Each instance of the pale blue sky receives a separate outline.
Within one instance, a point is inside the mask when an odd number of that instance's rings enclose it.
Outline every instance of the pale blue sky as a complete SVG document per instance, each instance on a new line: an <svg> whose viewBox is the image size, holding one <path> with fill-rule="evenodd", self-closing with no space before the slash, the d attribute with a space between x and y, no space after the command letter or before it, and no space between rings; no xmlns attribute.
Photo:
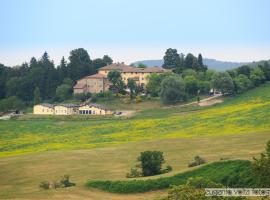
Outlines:
<svg viewBox="0 0 270 200"><path fill-rule="evenodd" d="M270 0L165 0L136 0L132 1L124 0L0 0L0 23L1 27L0 34L0 62L9 65L20 64L25 61L29 61L31 56L39 57L46 50L57 65L62 55L68 57L69 51L75 48L83 47L88 50L91 58L99 57L105 54L109 55L116 61L130 62L143 59L157 59L162 58L165 51L168 47L177 48L179 52L187 53L191 52L195 54L202 53L204 57L236 61L250 61L270 58Z"/></svg>

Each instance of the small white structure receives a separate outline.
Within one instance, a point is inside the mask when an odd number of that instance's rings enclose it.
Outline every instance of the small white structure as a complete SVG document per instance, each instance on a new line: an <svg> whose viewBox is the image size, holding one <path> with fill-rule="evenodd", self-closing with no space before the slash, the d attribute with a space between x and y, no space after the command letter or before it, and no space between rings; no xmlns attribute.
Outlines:
<svg viewBox="0 0 270 200"><path fill-rule="evenodd" d="M109 115L113 114L113 111L110 110L101 105L97 104L83 104L85 105L81 105L78 110L79 110L79 114L82 115Z"/></svg>

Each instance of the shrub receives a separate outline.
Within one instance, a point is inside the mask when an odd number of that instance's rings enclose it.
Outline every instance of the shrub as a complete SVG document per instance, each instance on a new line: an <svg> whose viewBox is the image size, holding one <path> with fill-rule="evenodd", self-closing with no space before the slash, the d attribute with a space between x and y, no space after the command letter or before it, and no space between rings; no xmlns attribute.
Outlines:
<svg viewBox="0 0 270 200"><path fill-rule="evenodd" d="M163 169L161 173L167 173L172 171L172 167L169 165L167 165L165 169Z"/></svg>
<svg viewBox="0 0 270 200"><path fill-rule="evenodd" d="M39 185L39 187L46 190L50 188L50 185L48 181L42 181Z"/></svg>
<svg viewBox="0 0 270 200"><path fill-rule="evenodd" d="M129 178L141 177L142 176L142 172L139 170L141 169L139 169L135 167L136 168L131 168L130 173L127 173L126 177Z"/></svg>
<svg viewBox="0 0 270 200"><path fill-rule="evenodd" d="M206 161L202 158L199 156L195 156L194 159L194 161L188 164L188 167L192 167L200 165L206 163Z"/></svg>
<svg viewBox="0 0 270 200"><path fill-rule="evenodd" d="M75 186L75 183L70 182L69 177L69 175L64 175L60 181L61 186L64 187L68 187Z"/></svg>
<svg viewBox="0 0 270 200"><path fill-rule="evenodd" d="M137 103L138 103L142 102L142 98L140 96L136 96L135 101Z"/></svg>

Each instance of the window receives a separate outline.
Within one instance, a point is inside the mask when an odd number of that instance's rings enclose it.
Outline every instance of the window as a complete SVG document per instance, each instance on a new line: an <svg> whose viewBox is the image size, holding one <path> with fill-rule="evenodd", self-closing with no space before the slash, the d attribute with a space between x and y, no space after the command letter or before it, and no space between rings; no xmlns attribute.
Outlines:
<svg viewBox="0 0 270 200"><path fill-rule="evenodd" d="M91 114L91 110L89 110L89 114Z"/></svg>
<svg viewBox="0 0 270 200"><path fill-rule="evenodd" d="M82 111L80 109L79 114L82 114Z"/></svg>
<svg viewBox="0 0 270 200"><path fill-rule="evenodd" d="M87 116L89 113L89 111L87 109L86 112Z"/></svg>
<svg viewBox="0 0 270 200"><path fill-rule="evenodd" d="M93 114L95 114L95 110L93 110Z"/></svg>
<svg viewBox="0 0 270 200"><path fill-rule="evenodd" d="M82 114L85 114L85 110L84 111L83 109Z"/></svg>
<svg viewBox="0 0 270 200"><path fill-rule="evenodd" d="M141 79L144 80L144 78Z"/></svg>

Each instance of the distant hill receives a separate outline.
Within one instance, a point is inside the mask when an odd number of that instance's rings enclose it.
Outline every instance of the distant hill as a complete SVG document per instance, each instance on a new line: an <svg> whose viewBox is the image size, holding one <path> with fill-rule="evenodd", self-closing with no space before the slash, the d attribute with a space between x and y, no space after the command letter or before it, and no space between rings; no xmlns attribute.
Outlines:
<svg viewBox="0 0 270 200"><path fill-rule="evenodd" d="M221 61L213 59L204 58L203 60L204 64L208 66L211 70L212 69L219 71L223 71L234 68L238 67L245 64L249 64L250 63L240 62L233 62ZM136 66L140 63L141 63L148 66L162 66L164 62L163 60L145 60L141 61L137 61L131 64L134 64Z"/></svg>

